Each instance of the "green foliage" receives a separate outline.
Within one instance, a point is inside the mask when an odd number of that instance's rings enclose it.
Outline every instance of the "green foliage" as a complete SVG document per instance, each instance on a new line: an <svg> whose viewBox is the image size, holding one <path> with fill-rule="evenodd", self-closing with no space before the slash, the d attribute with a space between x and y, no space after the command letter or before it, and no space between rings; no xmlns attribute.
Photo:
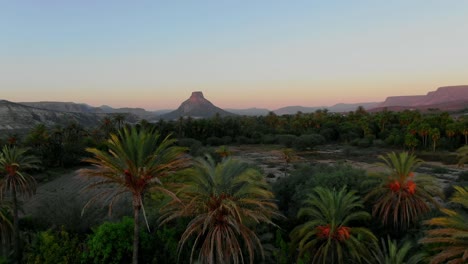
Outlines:
<svg viewBox="0 0 468 264"><path fill-rule="evenodd" d="M305 134L307 135L302 135L296 138L293 143L294 148L298 150L302 150L311 149L317 146L317 145L324 144L326 140L325 139L322 135L318 134Z"/></svg>
<svg viewBox="0 0 468 264"><path fill-rule="evenodd" d="M297 140L297 136L288 134L283 134L285 135L278 135L278 143L286 147L287 148L291 148L296 140Z"/></svg>
<svg viewBox="0 0 468 264"><path fill-rule="evenodd" d="M143 257L145 252L151 253L153 262L160 264L171 264L179 262L177 257L178 251L178 245L179 239L181 232L176 228L165 225L157 230L156 231L152 240L152 243L142 243Z"/></svg>
<svg viewBox="0 0 468 264"><path fill-rule="evenodd" d="M319 186L331 189L340 189L345 186L346 186L350 189L361 191L361 183L366 177L364 170L352 168L351 166L342 164L334 165L319 164L313 165L301 164L296 170L292 171L287 178L282 178L275 182L273 186L280 210L289 218L295 218L301 202L310 192L314 187Z"/></svg>
<svg viewBox="0 0 468 264"><path fill-rule="evenodd" d="M32 244L24 258L26 263L31 264L70 264L81 263L81 245L77 237L75 237L63 230L57 231L48 230L37 234Z"/></svg>
<svg viewBox="0 0 468 264"><path fill-rule="evenodd" d="M83 255L85 263L93 263L97 264L102 263L116 264L121 263L130 263L132 259L133 235L133 218L125 217L119 222L106 222L97 227L89 237L86 243L86 249ZM140 232L140 238L141 244L146 244L150 240L149 235L145 232Z"/></svg>
<svg viewBox="0 0 468 264"><path fill-rule="evenodd" d="M182 138L177 141L177 143L179 146L187 148L192 156L196 156L198 152L202 147L203 145L201 141L191 138Z"/></svg>

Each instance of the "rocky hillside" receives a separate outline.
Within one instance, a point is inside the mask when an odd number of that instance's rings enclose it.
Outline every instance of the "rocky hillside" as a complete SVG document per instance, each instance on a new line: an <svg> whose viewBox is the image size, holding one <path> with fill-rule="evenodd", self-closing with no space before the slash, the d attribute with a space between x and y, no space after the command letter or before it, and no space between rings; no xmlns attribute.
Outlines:
<svg viewBox="0 0 468 264"><path fill-rule="evenodd" d="M231 116L235 114L226 111L216 106L206 99L204 97L202 92L197 91L192 93L191 97L182 103L176 110L161 116L162 119L171 120L176 119L180 117L205 118L214 117L217 113L222 117L227 116Z"/></svg>
<svg viewBox="0 0 468 264"><path fill-rule="evenodd" d="M435 105L440 105L449 104L453 102L458 102L458 103L466 101L468 106L468 85L461 85L459 86L453 86L439 87L436 91L430 92L426 95L404 96L396 96L388 97L384 102L377 106L378 108L387 107L396 107L394 106L408 107L421 108L421 106L426 106L426 108L436 108L430 106Z"/></svg>
<svg viewBox="0 0 468 264"><path fill-rule="evenodd" d="M28 106L3 100L0 100L0 131L22 131L27 130L39 124L44 124L47 126L66 125L72 122L75 122L85 127L91 127L99 125L100 122L104 115L92 113L82 113L64 112L47 110Z"/></svg>
<svg viewBox="0 0 468 264"><path fill-rule="evenodd" d="M95 107L85 104L76 103L70 102L54 102L42 101L40 102L22 102L18 104L20 104L36 108L45 109L47 110L64 112L79 113L116 114L126 114L135 115L138 119L142 119L153 120L157 119L158 114L153 112L149 112L142 108L113 108L109 106L104 105L99 107Z"/></svg>

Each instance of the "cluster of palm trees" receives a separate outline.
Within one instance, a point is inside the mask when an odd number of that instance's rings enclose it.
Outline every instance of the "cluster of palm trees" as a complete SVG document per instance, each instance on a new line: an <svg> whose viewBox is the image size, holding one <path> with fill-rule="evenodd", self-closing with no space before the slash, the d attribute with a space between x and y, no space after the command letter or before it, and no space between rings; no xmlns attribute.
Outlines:
<svg viewBox="0 0 468 264"><path fill-rule="evenodd" d="M190 262L213 263L254 263L255 259L264 257L264 250L256 227L263 224L275 226L274 220L283 217L278 210L273 194L261 173L247 164L226 155L218 164L209 156L193 160L186 154L186 150L175 145L173 139L161 136L154 130L132 127L124 127L108 139L104 149L90 148L86 150L93 156L84 160L92 166L79 171L81 175L90 178L89 187L99 191L88 203L101 199L108 201L110 211L115 201L124 196L131 197L134 220L133 251L132 263L138 263L140 221L144 221L149 230L144 198L147 193L159 192L169 197L160 208L160 225L179 218L190 219L180 239L179 253L187 246L191 246ZM366 222L373 217L396 230L404 231L419 220L433 208L441 207L433 197L443 195L432 177L413 173L422 161L411 154L404 152L381 156L381 165L388 169L385 173L372 177L376 182L363 201L355 191L346 189L332 190L320 187L314 187L297 216L305 221L291 232L292 243L299 258L307 255L312 263L406 263L416 263L424 257L420 255L408 256L411 244L398 245L389 238L379 247L376 236L366 227ZM15 259L19 262L18 195L33 195L35 188L35 180L25 172L39 165L37 159L27 154L25 149L5 146L0 154L0 190L2 205L7 206L6 201L11 200L11 210L0 210L1 231L12 228ZM433 245L434 255L430 263L465 263L468 259L467 228L467 216L462 212L468 208L468 187L456 187L456 192L450 202L462 205L459 211L441 208L443 215L424 222L430 228L420 243ZM365 210L364 201L372 203L372 214ZM12 216L1 213L12 212Z"/></svg>

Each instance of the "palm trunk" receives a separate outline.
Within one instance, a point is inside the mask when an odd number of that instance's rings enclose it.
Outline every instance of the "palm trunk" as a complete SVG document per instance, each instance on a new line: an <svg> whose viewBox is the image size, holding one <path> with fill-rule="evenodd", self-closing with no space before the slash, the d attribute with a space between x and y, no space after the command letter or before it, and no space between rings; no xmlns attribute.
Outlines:
<svg viewBox="0 0 468 264"><path fill-rule="evenodd" d="M141 205L140 204L140 198L134 195L133 199L134 219L134 229L133 246L133 250L132 263L134 264L138 264L138 260L139 242L139 218Z"/></svg>
<svg viewBox="0 0 468 264"><path fill-rule="evenodd" d="M18 263L20 262L19 241L19 227L18 210L16 192L16 190L13 186L12 190L13 208L13 236L14 256L14 263Z"/></svg>

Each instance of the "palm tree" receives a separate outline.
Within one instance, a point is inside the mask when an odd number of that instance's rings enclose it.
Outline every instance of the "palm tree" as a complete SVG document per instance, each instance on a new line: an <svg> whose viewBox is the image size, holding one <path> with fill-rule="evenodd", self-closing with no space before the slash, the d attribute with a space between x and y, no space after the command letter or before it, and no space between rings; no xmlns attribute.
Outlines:
<svg viewBox="0 0 468 264"><path fill-rule="evenodd" d="M284 176L287 176L287 172L289 165L295 158L295 154L293 149L289 148L286 148L281 150L281 157L282 159L285 163L284 172Z"/></svg>
<svg viewBox="0 0 468 264"><path fill-rule="evenodd" d="M19 224L17 195L20 194L27 197L31 196L35 193L36 185L36 180L25 172L27 170L37 168L39 164L39 160L34 156L26 154L29 149L5 146L0 153L0 172L2 177L0 183L0 195L3 199L4 195L8 193L11 194L13 215L13 242L15 258L15 262L19 262L20 257L19 236Z"/></svg>
<svg viewBox="0 0 468 264"><path fill-rule="evenodd" d="M438 252L431 259L430 263L433 264L445 263L460 264L468 262L468 216L465 211L462 210L456 211L443 208L441 210L446 216L433 218L424 223L435 228L427 231L426 232L426 236L420 240L420 243L434 245L433 249ZM468 209L468 187L464 187L454 186L455 192L451 199L452 203L460 205L466 209Z"/></svg>
<svg viewBox="0 0 468 264"><path fill-rule="evenodd" d="M355 191L347 191L345 187L338 191L319 187L315 187L311 195L304 202L304 207L299 210L298 217L307 217L308 221L297 227L291 232L291 236L293 243L298 245L299 257L303 256L306 253L310 253L312 258L312 263L347 263L351 260L361 261L370 255L369 248L373 247L376 240L375 236L367 228L357 227L352 227L354 222L370 219L370 214L362 210L363 204L360 200Z"/></svg>
<svg viewBox="0 0 468 264"><path fill-rule="evenodd" d="M377 248L373 253L374 256L369 263L378 264L413 264L422 263L424 260L424 254L420 253L414 253L412 242L407 241L400 245L394 240L391 240L389 236L386 242L382 237L381 242L381 247Z"/></svg>
<svg viewBox="0 0 468 264"><path fill-rule="evenodd" d="M459 159L458 164L459 167L464 167L464 164L468 162L468 145L462 147L457 150L457 155Z"/></svg>
<svg viewBox="0 0 468 264"><path fill-rule="evenodd" d="M443 195L439 186L437 186L434 177L427 175L414 175L414 171L423 161L414 155L407 152L397 153L392 152L384 156L378 156L382 161L379 165L387 169L387 174L376 174L371 176L376 177L379 182L378 186L374 188L366 195L365 200L373 199L374 203L372 212L373 216L381 219L383 224L386 225L393 221L394 227L405 229L411 224L416 223L421 215L425 214L431 210L430 204L439 207L438 202L433 198L436 196L442 197Z"/></svg>
<svg viewBox="0 0 468 264"><path fill-rule="evenodd" d="M95 166L91 169L82 169L79 174L93 178L101 179L98 181L92 181L87 188L92 188L102 186L111 186L112 188L104 189L100 189L101 192L90 200L87 205L99 198L105 197L110 198L109 210L111 212L114 201L124 194L131 194L133 207L134 217L133 257L131 262L138 263L139 223L140 209L142 209L144 218L146 219L143 203L143 195L149 190L158 191L166 194L173 195L163 184L163 180L179 169L184 168L187 164L187 160L184 155L184 149L172 145L175 141L168 137L162 138L157 132L143 130L139 131L134 127L121 129L118 134L112 134L106 144L108 151L104 151L94 148L89 148L86 150L95 156L83 160Z"/></svg>
<svg viewBox="0 0 468 264"><path fill-rule="evenodd" d="M216 164L211 156L207 156L206 159L200 158L195 161L194 167L184 171L188 181L178 192L183 203L170 202L165 208L165 213L161 216L162 224L179 217L188 217L192 218L183 234L179 243L179 255L185 245L191 237L195 237L191 253L191 262L193 262L196 250L199 249L198 260L202 263L244 263L244 256L242 248L247 250L250 262L254 261L255 249L259 250L262 257L265 255L259 238L252 228L256 224L262 223L273 224L271 218L279 215L276 205L273 200L273 193L269 190L266 182L260 172L252 168L247 164L229 157Z"/></svg>

